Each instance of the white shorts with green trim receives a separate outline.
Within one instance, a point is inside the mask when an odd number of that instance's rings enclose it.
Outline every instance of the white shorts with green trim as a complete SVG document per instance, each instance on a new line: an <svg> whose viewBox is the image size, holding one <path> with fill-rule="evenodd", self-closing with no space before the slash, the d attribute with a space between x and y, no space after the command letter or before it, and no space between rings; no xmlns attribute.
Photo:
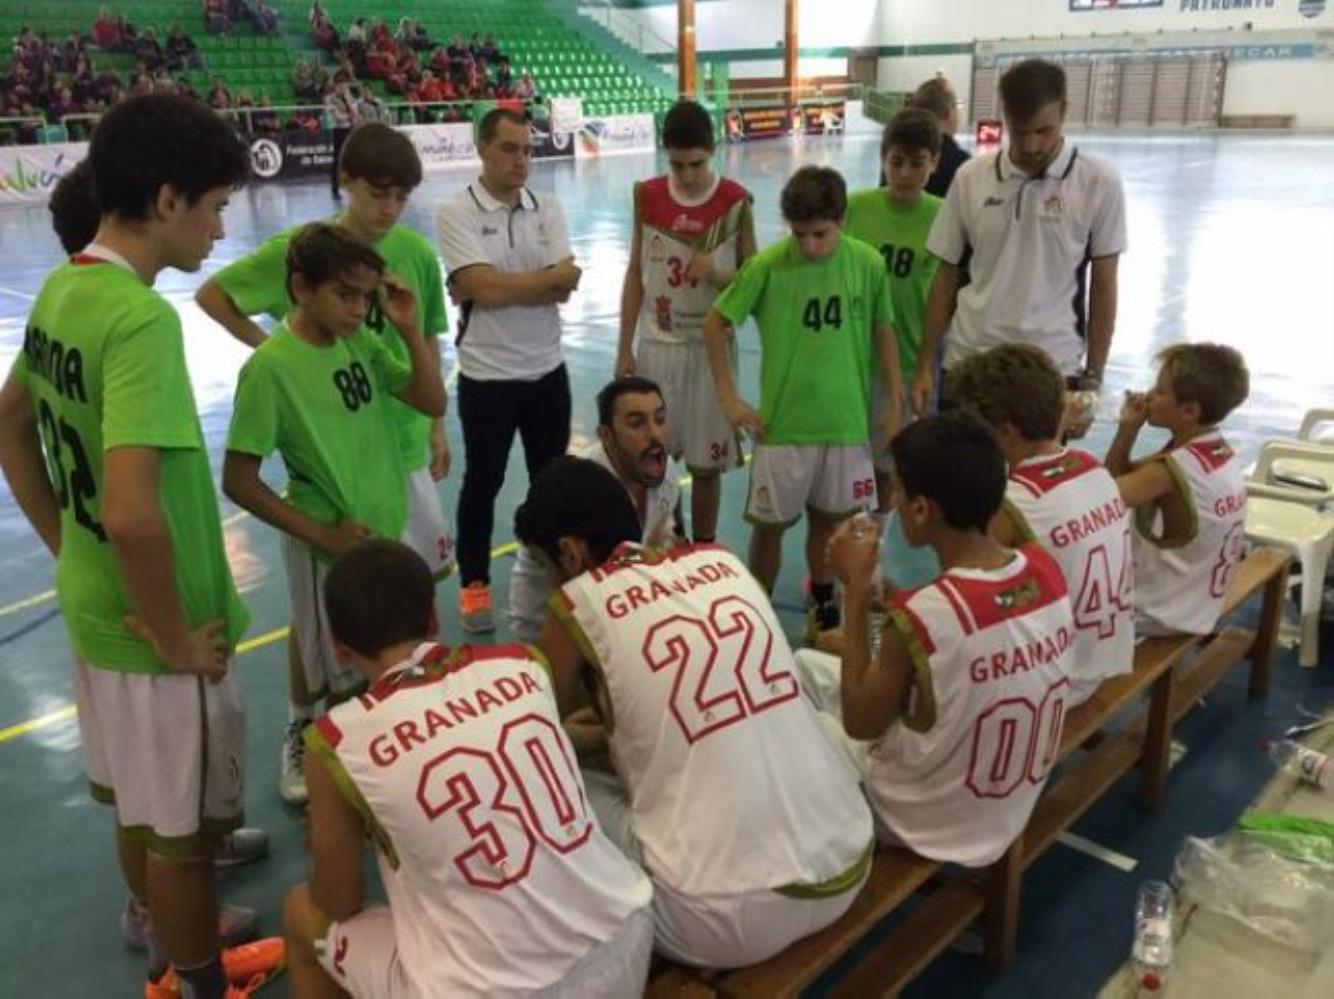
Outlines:
<svg viewBox="0 0 1334 999"><path fill-rule="evenodd" d="M407 481L408 501L408 522L402 540L426 561L437 582L449 575L454 569L455 549L454 541L448 526L438 484L432 476L428 466L409 474Z"/></svg>
<svg viewBox="0 0 1334 999"><path fill-rule="evenodd" d="M755 524L792 525L809 508L834 516L843 516L874 506L877 500L869 445L760 445L753 452L746 518Z"/></svg>
<svg viewBox="0 0 1334 999"><path fill-rule="evenodd" d="M870 870L869 850L834 888L778 889L766 888L729 895L687 896L654 879L652 908L658 952L675 961L703 967L728 968L753 964L773 956L795 941L819 931L843 915L855 899ZM643 849L632 828L631 809L627 792L614 774L585 767L581 770L587 798L605 834L633 862L643 866Z"/></svg>
<svg viewBox="0 0 1334 999"><path fill-rule="evenodd" d="M695 471L729 470L742 465L741 443L737 433L722 412L703 340L695 340L679 343L645 340L640 343L636 363L637 373L659 384L665 402L671 454ZM734 382L737 378L738 360L736 341L733 337L728 344L729 366Z"/></svg>
<svg viewBox="0 0 1334 999"><path fill-rule="evenodd" d="M354 689L364 681L361 675L355 668L344 668L338 663L323 597L323 588L331 563L319 557L310 545L284 533L281 537L281 548L287 576L292 621L293 639L298 645L307 692L312 698L341 693Z"/></svg>
<svg viewBox="0 0 1334 999"><path fill-rule="evenodd" d="M228 832L241 824L244 817L245 713L234 664L218 684L193 675L151 675L103 669L75 660L74 681L78 723L93 798L116 808L118 825L158 854L169 857L204 856L202 835Z"/></svg>
<svg viewBox="0 0 1334 999"><path fill-rule="evenodd" d="M314 943L319 963L343 990L356 999L423 999L404 973L396 943L393 913L387 905L370 907L348 920L331 924L325 936ZM614 936L590 949L555 984L523 995L553 999L580 999L600 997L632 999L643 994L653 947L653 920L647 907L628 915ZM476 981L476 993L494 996L511 994Z"/></svg>

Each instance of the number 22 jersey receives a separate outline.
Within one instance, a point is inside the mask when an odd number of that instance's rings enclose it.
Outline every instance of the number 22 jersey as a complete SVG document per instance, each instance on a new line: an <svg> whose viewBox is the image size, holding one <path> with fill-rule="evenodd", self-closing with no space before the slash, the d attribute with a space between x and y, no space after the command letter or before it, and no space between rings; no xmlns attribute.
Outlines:
<svg viewBox="0 0 1334 999"><path fill-rule="evenodd" d="M551 603L586 658L605 679L611 756L629 795L633 828L653 879L687 896L730 896L763 889L825 885L856 869L872 840L871 817L854 772L829 739L800 688L791 651L764 592L736 556L717 545L682 546L664 554L624 544L607 563L564 584Z"/></svg>
<svg viewBox="0 0 1334 999"><path fill-rule="evenodd" d="M445 648L424 642L409 660L384 675L367 693L341 704L306 730L306 746L328 769L347 800L359 811L375 841L404 973L422 997L531 992L557 983L589 950L613 937L627 917L649 904L650 881L605 837L590 811L572 746L563 731L545 665L525 646Z"/></svg>
<svg viewBox="0 0 1334 999"><path fill-rule="evenodd" d="M1060 744L1072 661L1073 621L1064 579L1057 563L1036 545L1024 545L1008 564L996 570L951 569L930 585L896 595L888 620L903 638L913 660L914 675L908 707L872 748L867 788L878 815L898 839L925 857L970 866L986 866L1001 856L1023 828L1044 785Z"/></svg>

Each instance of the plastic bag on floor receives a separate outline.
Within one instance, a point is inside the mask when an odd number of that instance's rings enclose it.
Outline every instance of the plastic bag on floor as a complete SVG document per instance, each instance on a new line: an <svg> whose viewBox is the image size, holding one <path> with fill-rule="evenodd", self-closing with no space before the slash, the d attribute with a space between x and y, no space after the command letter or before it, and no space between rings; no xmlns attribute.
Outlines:
<svg viewBox="0 0 1334 999"><path fill-rule="evenodd" d="M1184 902L1231 917L1254 932L1284 946L1316 955L1334 946L1334 865L1317 862L1303 862L1283 855L1253 832L1240 831L1209 839L1188 838L1177 857L1174 878Z"/></svg>

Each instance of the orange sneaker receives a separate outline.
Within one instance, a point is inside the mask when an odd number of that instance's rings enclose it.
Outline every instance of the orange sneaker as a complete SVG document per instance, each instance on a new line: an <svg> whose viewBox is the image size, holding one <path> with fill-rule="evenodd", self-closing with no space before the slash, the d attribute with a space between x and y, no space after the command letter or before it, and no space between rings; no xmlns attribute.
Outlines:
<svg viewBox="0 0 1334 999"><path fill-rule="evenodd" d="M488 584L476 581L460 588L459 597L460 625L464 631L475 634L492 633L494 629L491 595Z"/></svg>
<svg viewBox="0 0 1334 999"><path fill-rule="evenodd" d="M222 951L223 972L229 983L225 999L248 999L257 991L280 975L285 969L285 941L279 937L271 937ZM169 968L155 981L147 981L145 989L145 999L180 999L181 991L178 979L173 969Z"/></svg>

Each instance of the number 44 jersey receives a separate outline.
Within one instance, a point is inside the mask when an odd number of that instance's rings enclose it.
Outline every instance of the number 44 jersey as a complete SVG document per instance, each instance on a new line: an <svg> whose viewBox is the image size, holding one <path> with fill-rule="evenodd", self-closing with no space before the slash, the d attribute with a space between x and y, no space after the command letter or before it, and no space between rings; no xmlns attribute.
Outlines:
<svg viewBox="0 0 1334 999"><path fill-rule="evenodd" d="M1007 565L995 570L951 569L926 587L897 594L888 619L912 655L914 674L908 708L871 750L867 788L878 815L897 838L927 858L979 867L995 861L1022 830L1044 785L1061 742L1075 630L1065 582L1057 563L1037 545L1024 545Z"/></svg>
<svg viewBox="0 0 1334 999"><path fill-rule="evenodd" d="M376 843L402 965L418 996L529 992L553 985L590 949L612 938L628 916L648 905L652 890L646 877L604 836L589 810L574 751L562 728L545 666L526 646L445 648L424 642L409 660L384 675L366 694L338 706L307 730L306 743L364 818Z"/></svg>
<svg viewBox="0 0 1334 999"><path fill-rule="evenodd" d="M741 561L722 547L708 544L678 547L667 554L623 545L605 565L567 582L552 603L586 657L602 674L612 759L630 798L632 826L654 879L684 895L719 897L766 889L821 885L854 868L872 841L871 817L852 765L830 741L798 683L792 653L765 594Z"/></svg>

